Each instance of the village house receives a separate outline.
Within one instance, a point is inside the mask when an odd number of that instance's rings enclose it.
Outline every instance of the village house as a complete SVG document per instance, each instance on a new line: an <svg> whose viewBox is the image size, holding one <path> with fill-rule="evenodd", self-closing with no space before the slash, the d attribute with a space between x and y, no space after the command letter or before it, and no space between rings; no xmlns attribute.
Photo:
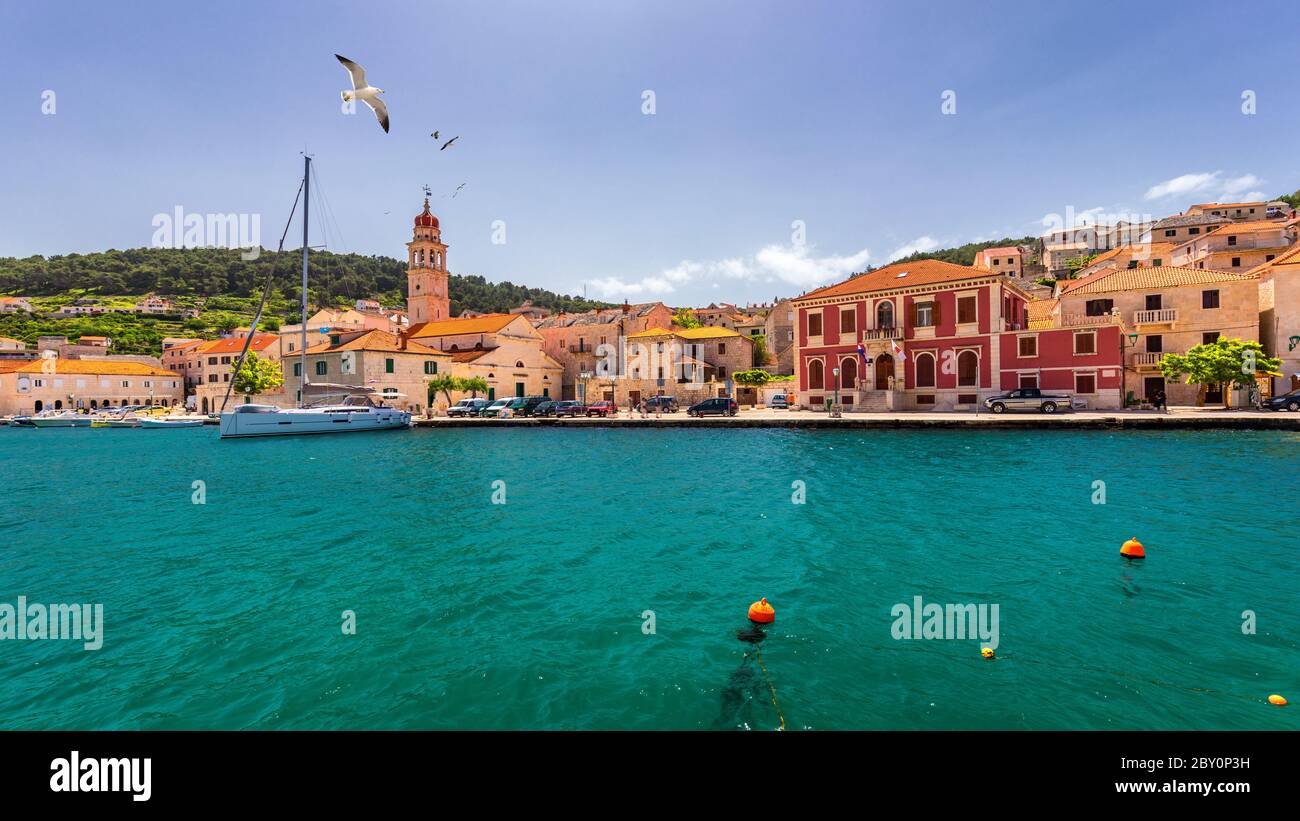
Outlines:
<svg viewBox="0 0 1300 821"><path fill-rule="evenodd" d="M1279 395L1300 388L1300 245L1296 245L1273 260L1248 272L1259 279L1259 339L1267 355L1282 359L1281 377L1270 377L1271 395Z"/></svg>
<svg viewBox="0 0 1300 821"><path fill-rule="evenodd" d="M136 302L133 310L135 313L155 315L168 315L177 313L174 303L170 300L160 296L149 295Z"/></svg>
<svg viewBox="0 0 1300 821"><path fill-rule="evenodd" d="M634 407L642 400L657 396L674 397L682 407L712 397L732 395L742 404L754 404L757 400L752 389L738 390L731 379L735 372L752 369L753 340L730 328L706 326L688 329L655 327L627 335L622 356L600 360L588 378L580 379L577 399L611 401L622 407Z"/></svg>
<svg viewBox="0 0 1300 821"><path fill-rule="evenodd" d="M334 384L368 388L379 393L389 405L418 415L428 410L445 410L447 402L442 393L429 397L428 385L430 378L451 372L452 356L383 330L373 329L360 331L341 331L328 334L326 340L306 349L307 383L312 384ZM303 356L284 361L286 376L284 394L296 405L301 395ZM257 396L253 401L268 402L266 396Z"/></svg>
<svg viewBox="0 0 1300 821"><path fill-rule="evenodd" d="M1073 280L1057 280L1057 293L1074 286L1077 282L1102 272L1122 268L1159 267L1170 263L1171 257L1176 245L1165 242L1144 242L1139 244L1124 245L1099 254L1078 270Z"/></svg>
<svg viewBox="0 0 1300 821"><path fill-rule="evenodd" d="M0 336L0 351L21 351L26 350L26 344L20 340L12 338Z"/></svg>
<svg viewBox="0 0 1300 821"><path fill-rule="evenodd" d="M525 300L521 305L509 310L509 313L523 315L535 322L551 315L551 311L543 307L533 305L532 300Z"/></svg>
<svg viewBox="0 0 1300 821"><path fill-rule="evenodd" d="M33 309L31 302L25 297L5 296L0 296L0 313L15 313L24 312L31 313Z"/></svg>
<svg viewBox="0 0 1300 821"><path fill-rule="evenodd" d="M765 368L775 375L794 375L795 329L795 310L791 300L786 299L778 301L768 309L764 318L764 334L770 362Z"/></svg>
<svg viewBox="0 0 1300 821"><path fill-rule="evenodd" d="M793 299L797 314L796 351L797 401L816 409L837 398L845 410L975 409L988 395L1027 386L1069 392L1092 408L1115 408L1121 403L1120 328L1112 317L1047 316L1031 328L1027 296L1007 274L935 260L895 263Z"/></svg>
<svg viewBox="0 0 1300 821"><path fill-rule="evenodd" d="M1024 262L1022 250L1017 246L1007 246L982 249L976 253L973 265L978 268L1002 273L1006 273L1018 278L1022 276Z"/></svg>
<svg viewBox="0 0 1300 821"><path fill-rule="evenodd" d="M197 345L183 345L176 354L182 364L179 372L183 375L195 409L205 414L219 412L228 390L235 366L244 348L246 335L201 342ZM273 333L260 333L253 336L248 349L264 359L279 360L280 338ZM261 396L258 400L270 405L284 402L284 388ZM165 360L169 365L176 360Z"/></svg>
<svg viewBox="0 0 1300 821"><path fill-rule="evenodd" d="M516 396L543 396L560 398L564 367L543 350L543 337L526 317L520 314L488 314L479 317L426 322L412 327L406 337L413 342L451 355L453 376L482 377L488 384L488 399Z"/></svg>
<svg viewBox="0 0 1300 821"><path fill-rule="evenodd" d="M0 415L28 415L51 409L95 409L126 405L149 404L172 406L181 404L184 399L183 381L180 374L136 362L53 358L32 361L0 360Z"/></svg>
<svg viewBox="0 0 1300 821"><path fill-rule="evenodd" d="M563 366L562 387L558 398L575 400L582 375L595 373L598 357L607 356L618 357L621 340L632 334L652 328L669 328L672 323L673 311L660 301L633 305L625 302L621 307L594 310L578 313L561 312L537 321L535 327L543 338L543 352Z"/></svg>
<svg viewBox="0 0 1300 821"><path fill-rule="evenodd" d="M1177 245L1205 234L1231 221L1227 216L1198 213L1196 214L1181 214L1164 218L1155 222L1147 235L1141 239L1145 242L1165 242Z"/></svg>
<svg viewBox="0 0 1300 821"><path fill-rule="evenodd" d="M1183 267L1230 271L1241 273L1278 257L1294 244L1300 231L1297 221L1258 220L1225 224L1205 235L1188 241L1174 249L1170 256L1170 264Z"/></svg>
<svg viewBox="0 0 1300 821"><path fill-rule="evenodd" d="M1161 373L1160 361L1166 353L1186 353L1190 348L1224 337L1258 341L1259 315L1258 279L1253 275L1170 266L1120 269L1096 275L1062 293L1053 314L1074 321L1117 317L1125 335L1125 392L1147 400L1163 389L1170 404L1222 405L1223 399L1221 389L1166 382ZM1137 334L1136 342L1128 342L1127 334Z"/></svg>
<svg viewBox="0 0 1300 821"><path fill-rule="evenodd" d="M333 331L348 332L371 330L380 330L390 333L399 333L407 327L406 316L396 311L373 311L354 308L324 308L318 310L307 319L307 347L321 343L325 334ZM280 338L279 353L281 358L293 355L302 350L302 322L281 326L278 333ZM373 301L359 300L357 304Z"/></svg>
<svg viewBox="0 0 1300 821"><path fill-rule="evenodd" d="M1253 220L1275 218L1284 216L1290 207L1283 201L1256 201L1254 202L1228 203L1212 203L1194 204L1187 209L1187 215L1202 215L1237 220Z"/></svg>

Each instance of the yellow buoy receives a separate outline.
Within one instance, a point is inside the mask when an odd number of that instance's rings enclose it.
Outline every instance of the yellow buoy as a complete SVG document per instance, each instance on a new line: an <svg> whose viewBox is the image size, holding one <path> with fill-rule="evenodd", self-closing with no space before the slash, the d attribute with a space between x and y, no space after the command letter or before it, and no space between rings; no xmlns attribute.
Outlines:
<svg viewBox="0 0 1300 821"><path fill-rule="evenodd" d="M986 647L981 649L981 653L982 657L986 659L990 659L995 658L995 652L992 648Z"/></svg>
<svg viewBox="0 0 1300 821"><path fill-rule="evenodd" d="M1268 697L1269 704L1270 703L1277 706L1285 706L1289 703L1285 698L1277 694L1273 694Z"/></svg>

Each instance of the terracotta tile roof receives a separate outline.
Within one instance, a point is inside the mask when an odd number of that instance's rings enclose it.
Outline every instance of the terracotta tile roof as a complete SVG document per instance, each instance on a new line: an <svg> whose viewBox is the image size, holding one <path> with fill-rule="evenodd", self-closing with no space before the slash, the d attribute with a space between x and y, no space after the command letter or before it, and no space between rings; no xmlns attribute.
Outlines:
<svg viewBox="0 0 1300 821"><path fill-rule="evenodd" d="M1161 266L1116 270L1081 282L1068 292L1072 295L1083 293L1098 293L1133 290L1139 290L1223 282L1232 282L1255 279L1252 275L1205 269L1198 269L1175 266Z"/></svg>
<svg viewBox="0 0 1300 821"><path fill-rule="evenodd" d="M490 314L469 318L458 318L417 324L409 330L408 336L412 338L421 338L498 332L512 322L521 319L521 314Z"/></svg>
<svg viewBox="0 0 1300 821"><path fill-rule="evenodd" d="M450 354L454 362L464 363L473 361L491 352L491 349L485 349L483 350L471 350L454 352Z"/></svg>
<svg viewBox="0 0 1300 821"><path fill-rule="evenodd" d="M986 257L991 256L1003 256L1013 254L1018 255L1022 253L1019 247L1010 246L1008 247L999 247L983 249L982 252Z"/></svg>
<svg viewBox="0 0 1300 821"><path fill-rule="evenodd" d="M1205 235L1220 234L1225 235L1243 233L1254 233L1281 229L1287 226L1287 221L1279 219L1280 220L1256 220L1222 224L1212 231Z"/></svg>
<svg viewBox="0 0 1300 821"><path fill-rule="evenodd" d="M1189 206L1189 210L1195 208L1207 209L1220 208L1253 207L1268 205L1267 201L1258 201L1254 202L1240 202L1218 203L1202 203Z"/></svg>
<svg viewBox="0 0 1300 821"><path fill-rule="evenodd" d="M224 339L212 340L204 343L195 349L195 353L208 354L238 354L243 351L245 336L233 336ZM255 335L249 349L255 351L262 351L279 341L279 335L271 333L262 333Z"/></svg>
<svg viewBox="0 0 1300 821"><path fill-rule="evenodd" d="M1262 263L1247 271L1245 275L1259 275L1277 265L1288 264L1300 264L1300 244L1292 245L1289 250L1279 255L1272 260Z"/></svg>
<svg viewBox="0 0 1300 821"><path fill-rule="evenodd" d="M1027 303L1026 308L1027 317L1031 320L1042 319L1050 317L1059 303L1059 299L1045 299L1041 300L1034 300Z"/></svg>
<svg viewBox="0 0 1300 821"><path fill-rule="evenodd" d="M95 335L83 335L78 338L78 342L100 342L107 341L107 337Z"/></svg>
<svg viewBox="0 0 1300 821"><path fill-rule="evenodd" d="M19 370L25 366L30 364L32 360L16 360L0 359L0 374L11 373Z"/></svg>
<svg viewBox="0 0 1300 821"><path fill-rule="evenodd" d="M994 276L988 270L931 259L904 263L895 263L830 286L815 290L794 299L796 303L809 299L852 295L922 285L928 285Z"/></svg>
<svg viewBox="0 0 1300 821"><path fill-rule="evenodd" d="M328 341L312 345L306 349L306 354L347 351L367 351L449 356L443 352L408 340L403 348L397 335L377 329L372 329L353 338L335 345Z"/></svg>
<svg viewBox="0 0 1300 821"><path fill-rule="evenodd" d="M648 338L654 338L668 336L676 336L680 338L691 340L698 340L720 338L743 337L739 332L728 328L716 326L702 326L704 327L685 329L676 327L670 328L653 328L627 335L627 339Z"/></svg>
<svg viewBox="0 0 1300 821"><path fill-rule="evenodd" d="M57 358L52 360L35 360L27 362L16 371L27 373L41 373L50 367L47 363L53 361L56 374L87 375L157 376L181 378L181 374L141 363L128 361L94 360L86 360Z"/></svg>

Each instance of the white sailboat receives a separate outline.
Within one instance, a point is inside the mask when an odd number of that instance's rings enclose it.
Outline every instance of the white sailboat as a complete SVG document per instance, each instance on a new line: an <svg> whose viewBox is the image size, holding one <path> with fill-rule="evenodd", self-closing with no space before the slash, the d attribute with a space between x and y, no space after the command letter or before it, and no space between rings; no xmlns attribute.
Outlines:
<svg viewBox="0 0 1300 821"><path fill-rule="evenodd" d="M264 404L243 404L230 411L220 413L220 439L401 429L411 427L411 413L387 406L378 392L366 387L308 382L306 357L308 314L307 296L308 282L308 234L311 158L305 155L304 175L301 190L303 205L303 240L302 251L300 368L302 384L297 407L288 409ZM233 368L238 373L258 324L273 278L268 276L262 299L250 328L244 350ZM317 398L316 404L305 405L310 395ZM228 401L230 392L228 387L226 397Z"/></svg>

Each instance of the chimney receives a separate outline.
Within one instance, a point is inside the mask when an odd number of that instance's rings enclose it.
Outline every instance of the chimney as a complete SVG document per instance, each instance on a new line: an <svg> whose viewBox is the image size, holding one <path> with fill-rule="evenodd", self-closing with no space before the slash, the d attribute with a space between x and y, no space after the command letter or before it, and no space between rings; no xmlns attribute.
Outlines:
<svg viewBox="0 0 1300 821"><path fill-rule="evenodd" d="M630 313L630 305L626 299L625 300L622 306L622 313L626 314Z"/></svg>

